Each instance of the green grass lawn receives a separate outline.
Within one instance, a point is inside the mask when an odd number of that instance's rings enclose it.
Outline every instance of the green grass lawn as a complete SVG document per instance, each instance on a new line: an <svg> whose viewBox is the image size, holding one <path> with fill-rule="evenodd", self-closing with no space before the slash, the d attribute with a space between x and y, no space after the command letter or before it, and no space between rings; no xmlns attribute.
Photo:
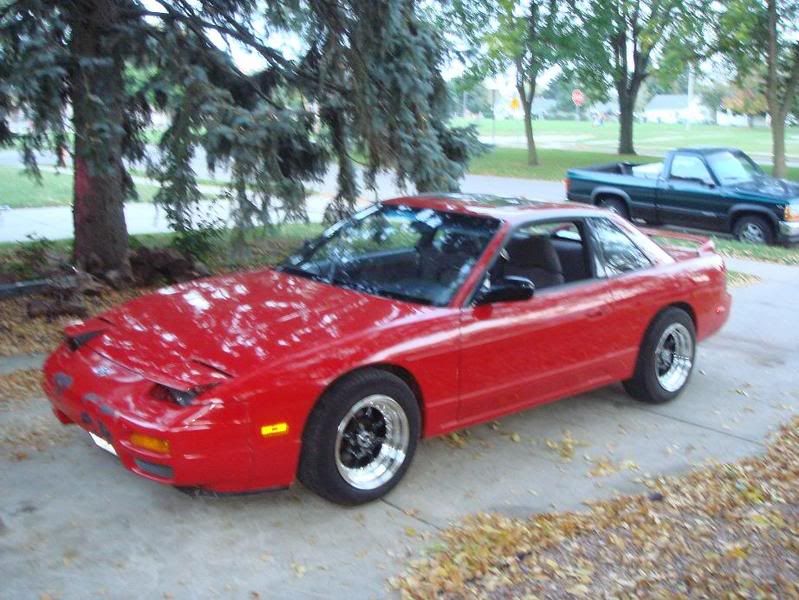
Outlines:
<svg viewBox="0 0 799 600"><path fill-rule="evenodd" d="M636 150L640 153L659 153L681 146L705 146L712 145L736 147L753 154L769 155L771 151L771 131L765 127L731 127L712 125L694 125L690 126L648 123L635 123L634 130ZM534 131L539 144L543 146L568 146L574 149L589 150L593 149L614 150L618 141L619 129L618 122L610 121L600 126L595 126L589 121L551 120L534 121ZM511 136L524 137L523 121L519 119L502 119L495 122L496 144L503 146L502 137ZM788 156L799 157L799 127L788 127L786 131L786 152ZM452 125L476 124L481 135L492 136L492 123L490 119L467 120L457 118L452 120Z"/></svg>
<svg viewBox="0 0 799 600"><path fill-rule="evenodd" d="M548 149L539 149L539 165L534 167L527 166L527 151L522 148L497 147L486 154L476 158L469 165L469 172L475 174L550 180L562 180L568 168L576 168L622 161L645 162L659 161L662 157L651 155L621 155L598 152ZM799 167L789 168L788 179L799 180ZM770 172L770 166L765 169Z"/></svg>
<svg viewBox="0 0 799 600"><path fill-rule="evenodd" d="M799 245L793 245L788 247L782 246L771 246L751 244L745 243L730 239L713 236L714 243L718 252L726 256L790 265L799 265Z"/></svg>
<svg viewBox="0 0 799 600"><path fill-rule="evenodd" d="M499 147L471 161L468 169L470 173L475 174L549 180L559 180L564 179L567 169L627 160L642 162L656 161L661 159L651 156L633 156L609 155L605 153L564 150L538 149L539 165L534 167L527 166L527 150L519 148L507 148Z"/></svg>
<svg viewBox="0 0 799 600"><path fill-rule="evenodd" d="M14 208L70 205L72 201L73 187L73 178L71 170L65 170L57 173L51 171L41 170L42 179L41 184L17 167L0 166L0 206L7 205ZM140 201L151 201L158 188L150 185L138 184L137 189Z"/></svg>

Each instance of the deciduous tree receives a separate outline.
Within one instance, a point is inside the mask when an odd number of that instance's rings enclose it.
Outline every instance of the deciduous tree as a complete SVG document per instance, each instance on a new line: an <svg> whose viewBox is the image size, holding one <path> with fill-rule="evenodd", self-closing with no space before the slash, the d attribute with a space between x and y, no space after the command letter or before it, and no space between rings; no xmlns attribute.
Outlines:
<svg viewBox="0 0 799 600"><path fill-rule="evenodd" d="M730 0L717 6L719 11L717 31L719 51L734 65L740 79L752 74L765 72L764 92L771 126L772 138L773 172L778 177L786 176L785 139L786 120L797 102L796 97L799 93L799 0L767 0L764 4L747 0Z"/></svg>
<svg viewBox="0 0 799 600"><path fill-rule="evenodd" d="M524 122L529 165L538 165L538 158L533 129L532 105L536 95L538 78L547 69L567 59L573 30L572 1L544 0L498 0L494 2L455 0L453 4L454 23L465 31L473 47L471 68L484 75L498 75L512 68L515 78L515 85L524 115Z"/></svg>
<svg viewBox="0 0 799 600"><path fill-rule="evenodd" d="M578 3L580 42L575 65L581 80L602 95L609 89L614 89L618 98L620 127L618 153L634 155L634 111L638 94L644 81L657 72L661 83L684 72L686 65L700 56L705 45L703 27L706 22L709 0L587 0Z"/></svg>

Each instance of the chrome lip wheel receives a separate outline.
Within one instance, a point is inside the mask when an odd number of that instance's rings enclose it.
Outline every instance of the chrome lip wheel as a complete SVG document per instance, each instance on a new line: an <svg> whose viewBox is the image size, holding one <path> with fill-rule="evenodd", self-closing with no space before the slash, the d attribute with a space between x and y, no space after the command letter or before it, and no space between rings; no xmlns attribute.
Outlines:
<svg viewBox="0 0 799 600"><path fill-rule="evenodd" d="M745 241L753 243L765 243L765 234L759 226L753 223L747 223L741 232L741 236Z"/></svg>
<svg viewBox="0 0 799 600"><path fill-rule="evenodd" d="M410 439L410 430L407 417L401 406L391 397L380 394L367 396L353 405L338 425L335 448L335 458L338 471L342 478L351 486L363 490L371 490L382 486L394 477L405 461Z"/></svg>
<svg viewBox="0 0 799 600"><path fill-rule="evenodd" d="M665 329L659 340L655 350L655 371L658 381L662 388L669 392L674 392L678 390L685 384L692 369L693 351L693 341L690 333L686 327L679 323L674 323Z"/></svg>

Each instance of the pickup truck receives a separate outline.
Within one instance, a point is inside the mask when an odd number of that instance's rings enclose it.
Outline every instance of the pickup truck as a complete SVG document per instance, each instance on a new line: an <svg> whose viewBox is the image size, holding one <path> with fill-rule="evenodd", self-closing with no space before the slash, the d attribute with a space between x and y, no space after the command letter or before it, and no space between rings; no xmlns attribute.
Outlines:
<svg viewBox="0 0 799 600"><path fill-rule="evenodd" d="M729 148L685 148L669 152L662 163L638 164L626 162L569 170L565 181L567 197L571 200L605 207L630 220L639 220L650 224L671 225L732 233L738 240L755 243L791 243L799 241L799 184L770 177L744 152Z"/></svg>

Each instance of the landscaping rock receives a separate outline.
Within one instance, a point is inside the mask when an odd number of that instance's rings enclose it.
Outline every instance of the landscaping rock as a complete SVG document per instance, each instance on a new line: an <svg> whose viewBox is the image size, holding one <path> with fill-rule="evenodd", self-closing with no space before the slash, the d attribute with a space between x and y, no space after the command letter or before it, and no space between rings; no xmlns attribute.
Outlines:
<svg viewBox="0 0 799 600"><path fill-rule="evenodd" d="M103 277L110 286L116 290L120 290L129 287L133 282L133 278L130 273L128 273L121 269L114 269L104 273Z"/></svg>
<svg viewBox="0 0 799 600"><path fill-rule="evenodd" d="M193 264L193 269L197 276L198 277L208 277L212 275L212 273L205 263L196 260Z"/></svg>
<svg viewBox="0 0 799 600"><path fill-rule="evenodd" d="M190 258L174 248L165 248L153 249L145 247L140 247L130 254L130 263L135 281L141 285L150 285L161 279L168 283L181 282L210 275L210 270L203 264Z"/></svg>
<svg viewBox="0 0 799 600"><path fill-rule="evenodd" d="M49 319L52 318L65 315L70 315L78 317L83 317L87 316L88 312L86 305L79 299L62 300L60 299L50 300L36 299L30 301L27 306L27 313L29 318L36 318L45 317Z"/></svg>

